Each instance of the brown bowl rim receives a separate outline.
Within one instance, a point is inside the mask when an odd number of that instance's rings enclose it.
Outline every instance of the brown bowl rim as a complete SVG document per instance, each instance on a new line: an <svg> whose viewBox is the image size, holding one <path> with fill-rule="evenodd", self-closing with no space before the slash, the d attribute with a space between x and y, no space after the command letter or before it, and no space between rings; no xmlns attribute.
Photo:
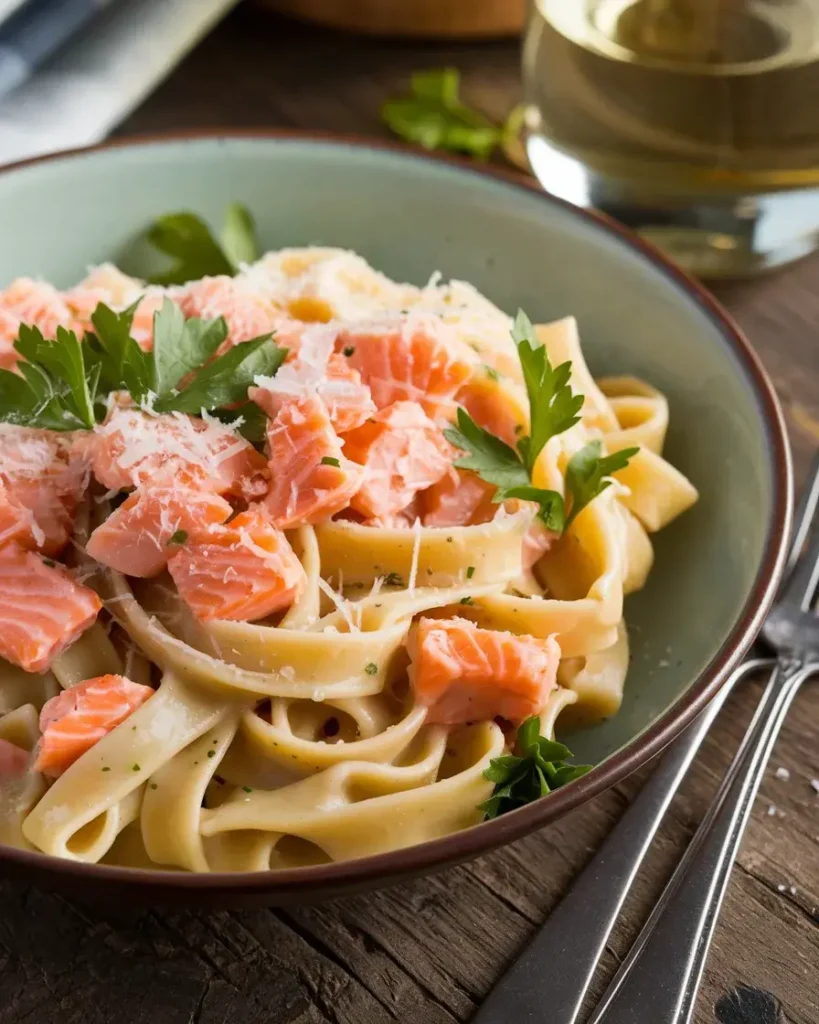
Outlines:
<svg viewBox="0 0 819 1024"><path fill-rule="evenodd" d="M741 328L709 291L649 243L603 213L580 208L548 193L524 174L443 154L425 152L400 144L352 134L292 129L211 129L138 134L97 144L18 161L0 167L2 176L28 167L115 149L193 141L229 142L247 140L306 142L394 153L406 159L444 164L470 175L488 176L541 198L596 226L656 266L670 282L682 289L709 317L732 348L751 383L764 424L770 454L774 494L764 553L747 601L724 643L687 691L646 730L570 786L497 819L417 845L357 859L279 871L188 873L171 870L123 867L59 859L40 852L0 846L0 863L45 882L50 874L102 886L121 883L161 899L188 893L195 902L195 895L260 895L292 901L330 892L380 885L470 859L539 829L603 792L645 764L673 739L708 705L754 640L771 605L785 564L793 507L793 469L784 416L772 382Z"/></svg>

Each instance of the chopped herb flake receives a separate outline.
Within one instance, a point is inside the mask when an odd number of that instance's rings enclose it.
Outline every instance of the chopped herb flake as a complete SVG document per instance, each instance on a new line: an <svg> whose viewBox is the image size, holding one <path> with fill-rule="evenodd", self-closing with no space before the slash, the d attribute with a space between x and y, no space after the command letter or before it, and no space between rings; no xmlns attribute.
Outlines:
<svg viewBox="0 0 819 1024"><path fill-rule="evenodd" d="M252 787L247 786L243 786L243 791L246 793L252 793L253 791Z"/></svg>
<svg viewBox="0 0 819 1024"><path fill-rule="evenodd" d="M104 767L102 767L101 770L103 772L108 772L111 770L110 767L106 766Z"/></svg>
<svg viewBox="0 0 819 1024"><path fill-rule="evenodd" d="M167 546L184 544L187 540L189 535L187 531L183 529L177 529L172 535L167 542Z"/></svg>
<svg viewBox="0 0 819 1024"><path fill-rule="evenodd" d="M371 675L376 675L378 671L378 666L374 663L368 663L365 668L366 674Z"/></svg>
<svg viewBox="0 0 819 1024"><path fill-rule="evenodd" d="M139 764L136 763L132 765L132 771L137 772L141 770Z"/></svg>
<svg viewBox="0 0 819 1024"><path fill-rule="evenodd" d="M467 579L471 579L474 575L475 571L475 566L469 566L466 571L466 575Z"/></svg>
<svg viewBox="0 0 819 1024"><path fill-rule="evenodd" d="M216 751L214 750L209 750L207 753L208 758L212 758L216 755Z"/></svg>
<svg viewBox="0 0 819 1024"><path fill-rule="evenodd" d="M321 465L327 465L336 467L340 467L340 462L338 458L328 456L324 456L321 460Z"/></svg>
<svg viewBox="0 0 819 1024"><path fill-rule="evenodd" d="M467 596L463 598L458 602L462 605L470 605L475 604L471 596Z"/></svg>
<svg viewBox="0 0 819 1024"><path fill-rule="evenodd" d="M403 578L398 574L394 572L390 572L385 578L385 583L390 586L395 586L400 587L404 586Z"/></svg>
<svg viewBox="0 0 819 1024"><path fill-rule="evenodd" d="M158 784L154 783L152 783L151 782L150 787L153 790L157 790L158 788Z"/></svg>
<svg viewBox="0 0 819 1024"><path fill-rule="evenodd" d="M355 352L355 346L348 346L343 349L343 355L347 357L352 356Z"/></svg>

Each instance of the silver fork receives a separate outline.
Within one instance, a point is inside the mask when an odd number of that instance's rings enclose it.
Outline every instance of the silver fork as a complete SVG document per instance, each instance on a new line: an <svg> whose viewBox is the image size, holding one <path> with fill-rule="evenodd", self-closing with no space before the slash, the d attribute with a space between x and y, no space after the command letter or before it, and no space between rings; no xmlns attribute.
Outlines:
<svg viewBox="0 0 819 1024"><path fill-rule="evenodd" d="M763 631L764 639L779 652L779 659L753 658L738 667L705 711L671 747L659 766L537 935L487 998L472 1024L576 1024L605 945L638 870L671 801L719 711L736 683L765 666L774 670L745 737L708 812L645 925L594 1012L589 1024L688 1024L733 861L774 743L789 707L803 681L819 669L819 623L809 610L819 577L819 536L804 558L798 558L819 508L819 454L799 506L788 565L789 573Z"/></svg>

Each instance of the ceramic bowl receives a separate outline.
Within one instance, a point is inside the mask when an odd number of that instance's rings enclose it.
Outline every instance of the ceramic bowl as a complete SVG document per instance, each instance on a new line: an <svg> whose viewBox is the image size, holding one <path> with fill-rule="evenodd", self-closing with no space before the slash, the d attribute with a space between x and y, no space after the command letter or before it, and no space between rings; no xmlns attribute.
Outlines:
<svg viewBox="0 0 819 1024"><path fill-rule="evenodd" d="M576 314L589 364L595 374L633 374L646 378L668 395L672 415L666 454L698 487L702 501L656 538L656 564L644 591L626 600L634 654L620 714L570 740L579 759L598 765L582 780L516 812L443 839L362 860L273 873L201 875L131 870L66 862L22 850L0 849L3 872L94 896L117 890L119 899L233 904L314 899L411 876L471 857L542 827L632 772L663 747L707 704L754 638L780 574L789 527L791 472L785 429L773 389L747 341L714 299L655 252L610 222L557 201L527 183L456 162L362 141L287 135L239 135L136 140L12 166L0 173L0 285L21 274L41 276L65 287L79 279L88 265L123 258L151 219L164 212L188 208L216 221L229 200L242 200L254 212L265 248L319 244L354 249L393 278L424 284L432 271L471 282L504 310L526 309L535 322Z"/></svg>

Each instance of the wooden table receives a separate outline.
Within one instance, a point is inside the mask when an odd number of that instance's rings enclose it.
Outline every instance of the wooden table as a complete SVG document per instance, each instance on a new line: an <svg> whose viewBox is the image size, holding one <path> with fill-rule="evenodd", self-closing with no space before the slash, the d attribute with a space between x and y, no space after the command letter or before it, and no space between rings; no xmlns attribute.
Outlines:
<svg viewBox="0 0 819 1024"><path fill-rule="evenodd" d="M0 893L0 1024L383 1024L448 1024L468 1020L500 972L537 926L607 832L641 782L638 775L543 832L465 866L398 888L309 908L216 914L91 912L57 897L4 884ZM463 69L468 99L500 118L517 96L517 52L513 44L405 45L340 38L295 26L244 5L209 37L124 126L121 133L218 126L287 126L383 134L377 112L382 99L401 90L411 69L452 64ZM819 686L803 691L787 721L731 881L699 1001L697 1024L819 1023L819 796L810 785L819 775ZM819 256L764 281L719 289L768 365L788 411L800 481L819 438ZM731 701L675 804L610 944L605 966L610 971L626 949L703 812L752 712L759 690L749 685Z"/></svg>

